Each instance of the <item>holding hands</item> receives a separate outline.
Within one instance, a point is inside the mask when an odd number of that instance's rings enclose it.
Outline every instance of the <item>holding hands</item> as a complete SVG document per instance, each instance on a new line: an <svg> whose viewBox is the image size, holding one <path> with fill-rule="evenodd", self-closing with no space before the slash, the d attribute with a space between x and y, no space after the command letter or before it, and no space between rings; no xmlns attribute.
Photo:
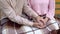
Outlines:
<svg viewBox="0 0 60 34"><path fill-rule="evenodd" d="M45 17L46 18L38 16L35 20L35 23L32 25L35 26L39 28L44 28L45 27L48 20L48 19L49 18Z"/></svg>

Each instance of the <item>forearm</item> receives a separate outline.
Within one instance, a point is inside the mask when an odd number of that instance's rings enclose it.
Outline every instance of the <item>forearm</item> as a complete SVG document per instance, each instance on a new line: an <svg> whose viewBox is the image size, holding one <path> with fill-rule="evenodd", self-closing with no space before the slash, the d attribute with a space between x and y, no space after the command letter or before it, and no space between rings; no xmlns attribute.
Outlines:
<svg viewBox="0 0 60 34"><path fill-rule="evenodd" d="M9 7L11 6L6 3L6 5L2 4L1 3L0 8L10 20L19 24L27 25L32 26L33 24L33 22L32 22L27 19L20 16L18 15L20 14L16 14L12 7Z"/></svg>
<svg viewBox="0 0 60 34"><path fill-rule="evenodd" d="M10 20L19 24L28 25L32 26L33 24L33 22L29 21L29 20L22 17L18 15L16 15L16 14L11 8L11 11L5 12L7 11L4 12L6 15Z"/></svg>

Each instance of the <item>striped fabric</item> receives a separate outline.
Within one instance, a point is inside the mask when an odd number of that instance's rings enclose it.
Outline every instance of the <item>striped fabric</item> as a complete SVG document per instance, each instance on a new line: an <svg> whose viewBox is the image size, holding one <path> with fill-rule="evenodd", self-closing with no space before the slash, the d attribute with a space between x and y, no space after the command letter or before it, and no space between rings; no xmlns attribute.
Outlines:
<svg viewBox="0 0 60 34"><path fill-rule="evenodd" d="M51 30L55 29L55 30L59 29L58 26L57 22L53 20L52 19L51 23L46 26L46 28L40 29L33 27L28 26L24 26L20 27L21 26L12 22L9 23L9 21L7 25L6 23L6 27L5 25L2 30L2 34L49 34L50 31L47 29L47 27L51 29ZM53 22L54 22L54 23L53 24Z"/></svg>
<svg viewBox="0 0 60 34"><path fill-rule="evenodd" d="M43 29L39 29L34 27L30 27L30 26L22 26L22 29L25 31L18 34L21 34L24 33L24 34L49 34L49 29L51 29L51 30L58 30L59 28L57 22L53 20L51 20L51 23L48 23L47 27L44 28ZM48 28L50 28L48 29ZM54 23L53 22L54 22Z"/></svg>
<svg viewBox="0 0 60 34"><path fill-rule="evenodd" d="M44 29L40 29L32 27L26 26L21 27L24 29L24 32L19 33L22 34L20 33L29 34L48 34L49 32L50 31L45 28Z"/></svg>

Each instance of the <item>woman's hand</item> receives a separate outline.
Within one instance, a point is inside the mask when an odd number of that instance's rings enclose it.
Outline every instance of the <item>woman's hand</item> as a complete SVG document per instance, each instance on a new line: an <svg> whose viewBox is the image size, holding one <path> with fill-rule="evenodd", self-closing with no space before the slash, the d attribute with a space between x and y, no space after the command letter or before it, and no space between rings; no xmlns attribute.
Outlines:
<svg viewBox="0 0 60 34"><path fill-rule="evenodd" d="M43 22L46 24L48 22L49 18L45 17L47 18L43 19Z"/></svg>

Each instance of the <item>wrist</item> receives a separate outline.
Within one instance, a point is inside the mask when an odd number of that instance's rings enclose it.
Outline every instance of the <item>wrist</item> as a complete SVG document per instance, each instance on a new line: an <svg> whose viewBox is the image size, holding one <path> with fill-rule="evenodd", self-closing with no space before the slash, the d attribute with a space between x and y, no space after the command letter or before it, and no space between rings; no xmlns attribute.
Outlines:
<svg viewBox="0 0 60 34"><path fill-rule="evenodd" d="M34 19L36 19L40 18L40 16L38 16Z"/></svg>
<svg viewBox="0 0 60 34"><path fill-rule="evenodd" d="M37 17L33 17L33 20L37 20L39 16L35 16Z"/></svg>

